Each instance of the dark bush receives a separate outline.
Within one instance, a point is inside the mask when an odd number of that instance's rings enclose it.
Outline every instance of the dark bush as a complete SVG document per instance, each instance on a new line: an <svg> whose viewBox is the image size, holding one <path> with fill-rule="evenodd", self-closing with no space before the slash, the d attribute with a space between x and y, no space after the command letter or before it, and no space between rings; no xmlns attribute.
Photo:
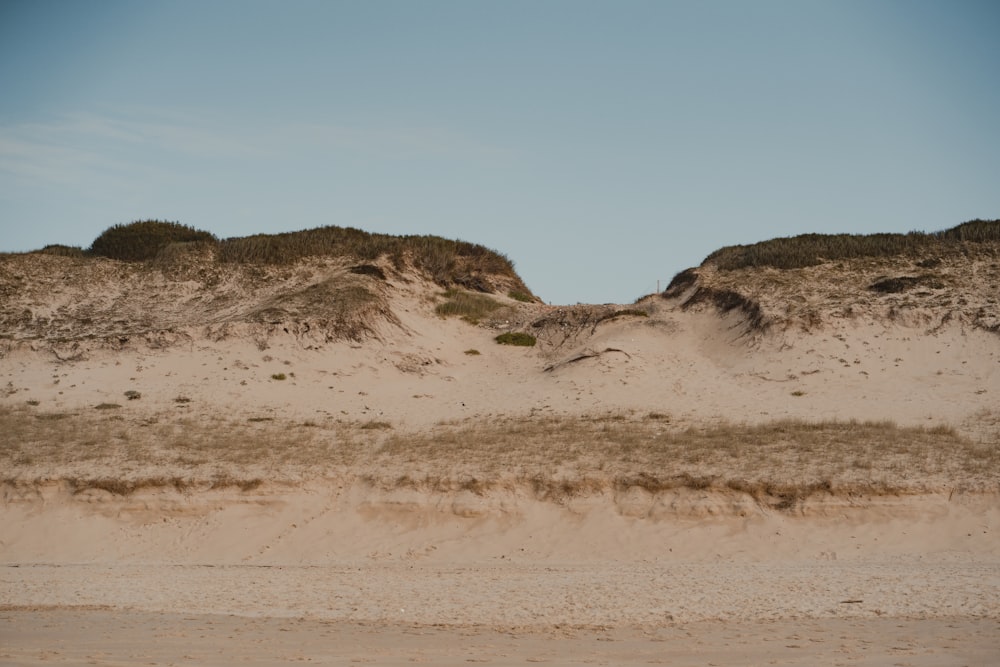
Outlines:
<svg viewBox="0 0 1000 667"><path fill-rule="evenodd" d="M517 290L511 290L507 293L509 297L517 301L527 303L531 303L535 301L534 297L524 292Z"/></svg>
<svg viewBox="0 0 1000 667"><path fill-rule="evenodd" d="M142 261L155 258L161 249L171 244L178 243L205 242L216 243L216 238L211 234L179 223L154 220L145 220L123 225L116 225L106 230L94 241L89 250L90 254L126 261Z"/></svg>
<svg viewBox="0 0 1000 667"><path fill-rule="evenodd" d="M921 286L939 290L945 286L939 279L931 275L922 275L920 276L906 276L880 279L868 287L872 290L881 293L899 293Z"/></svg>
<svg viewBox="0 0 1000 667"><path fill-rule="evenodd" d="M951 243L1000 241L1000 220L972 220L947 230L932 233L912 232L905 234L831 235L819 234L807 234L791 237L774 239L754 244L724 247L710 254L705 261L715 263L721 270L731 270L748 267L768 266L780 269L793 269L817 265L825 261L870 257L886 257L937 249Z"/></svg>
<svg viewBox="0 0 1000 667"><path fill-rule="evenodd" d="M380 267L370 264L362 264L350 267L349 271L353 274L371 276L383 281L387 280L384 272Z"/></svg>
<svg viewBox="0 0 1000 667"><path fill-rule="evenodd" d="M1000 241L1000 219L994 220L986 220L976 219L958 225L950 229L935 233L935 237L946 240L981 242L988 241Z"/></svg>

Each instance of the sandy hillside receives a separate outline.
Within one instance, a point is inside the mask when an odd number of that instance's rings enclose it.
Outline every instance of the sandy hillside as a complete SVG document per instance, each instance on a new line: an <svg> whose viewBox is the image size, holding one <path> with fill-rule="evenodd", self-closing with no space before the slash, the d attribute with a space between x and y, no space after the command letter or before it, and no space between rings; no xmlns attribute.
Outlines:
<svg viewBox="0 0 1000 667"><path fill-rule="evenodd" d="M620 305L549 307L531 294L506 260L470 244L350 237L354 254L308 253L270 263L254 252L287 252L300 237L175 244L142 262L85 256L67 249L0 257L0 443L3 497L0 509L0 664L171 662L190 654L202 664L233 664L247 643L232 642L251 620L267 643L244 657L330 661L372 657L382 665L420 659L446 665L478 658L492 662L739 664L988 664L1000 660L1000 260L1000 241L934 238L887 255L803 260L779 267L757 246L726 249L678 277L665 292ZM70 631L89 622L104 628L104 641ZM532 346L498 344L501 334L530 335Z"/></svg>

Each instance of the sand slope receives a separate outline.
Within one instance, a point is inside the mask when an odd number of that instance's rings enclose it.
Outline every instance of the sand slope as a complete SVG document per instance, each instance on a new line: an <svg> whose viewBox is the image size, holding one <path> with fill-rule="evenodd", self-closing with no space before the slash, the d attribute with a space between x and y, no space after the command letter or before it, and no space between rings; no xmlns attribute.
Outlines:
<svg viewBox="0 0 1000 667"><path fill-rule="evenodd" d="M187 298L205 304L204 285L162 278L148 328L140 329L142 295L122 287L98 299L79 291L11 296L4 313L32 312L16 326L7 321L0 362L0 404L8 428L0 436L6 462L0 507L0 664L235 663L247 660L346 661L522 664L526 661L697 664L989 664L1000 660L1000 470L995 462L1000 441L1000 336L989 328L989 291L975 290L978 312L945 318L948 300L938 293L911 307L912 317L887 318L878 295L847 316L828 292L813 291L809 318L794 308L781 317L773 293L757 291L767 326L741 310L691 303L691 291L629 305L554 307L495 296L506 308L477 325L435 314L442 290L417 277L391 276L379 287L379 314L361 339L337 338L328 320L267 321L239 299L275 300L273 285L257 294L238 281L227 283L229 310L181 307ZM898 483L892 494L822 486L785 504L738 485L652 485L629 466L629 452L597 448L575 463L530 458L532 470L496 471L451 442L427 460L384 451L441 429L507 428L518 420L552 418L555 424L594 424L586 437L615 443L615 423L638 424L649 439L729 423L734 441L744 428L788 418L804 422L890 419L901 427L935 427L966 444L961 465L874 454L865 480L888 474ZM306 431L331 440L329 461L281 458L280 449ZM345 265L319 263L301 269L312 285L344 273ZM500 346L493 337L511 329L538 336L533 348ZM200 431L218 439L179 455L167 450ZM753 449L735 449L731 474L753 469ZM348 430L362 449L341 460L337 444ZM143 478L164 481L120 489L107 481ZM281 289L300 292L295 270L285 272ZM787 471L797 471L795 436L789 436ZM127 314L128 331L114 332L114 308ZM85 305L101 312L91 330L81 317ZM244 464L232 453L243 445L255 447ZM61 258L46 258L38 272L52 272ZM124 268L101 264L105 282ZM670 478L671 462L647 473ZM519 444L544 453L549 442ZM708 272L701 286L722 288Z"/></svg>

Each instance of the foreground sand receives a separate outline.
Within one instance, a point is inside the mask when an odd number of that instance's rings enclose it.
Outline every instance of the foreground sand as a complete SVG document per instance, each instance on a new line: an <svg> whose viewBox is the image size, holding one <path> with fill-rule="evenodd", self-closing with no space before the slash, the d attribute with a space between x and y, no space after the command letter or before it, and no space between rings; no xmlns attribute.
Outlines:
<svg viewBox="0 0 1000 667"><path fill-rule="evenodd" d="M596 665L663 664L683 667L709 665L786 665L951 666L996 664L997 622L985 620L951 619L913 620L875 619L732 622L709 621L647 629L590 629L560 628L510 631L478 627L438 627L352 623L298 618L244 617L214 615L51 609L0 613L5 645L0 651L0 665L51 665L194 664L208 666L287 664L291 663L407 665L417 663L452 666L480 663L496 665L544 664L555 665Z"/></svg>
<svg viewBox="0 0 1000 667"><path fill-rule="evenodd" d="M1000 662L1000 496L981 493L818 501L794 514L762 510L743 517L724 510L727 500L707 491L697 504L674 504L674 515L655 519L625 516L607 494L558 504L515 494L504 511L462 516L438 493L401 496L368 488L336 493L315 484L306 489L202 492L149 491L122 498L109 495L73 496L54 488L31 500L8 500L4 517L4 562L0 570L0 664L272 664L277 662L429 664L637 664L988 665Z"/></svg>

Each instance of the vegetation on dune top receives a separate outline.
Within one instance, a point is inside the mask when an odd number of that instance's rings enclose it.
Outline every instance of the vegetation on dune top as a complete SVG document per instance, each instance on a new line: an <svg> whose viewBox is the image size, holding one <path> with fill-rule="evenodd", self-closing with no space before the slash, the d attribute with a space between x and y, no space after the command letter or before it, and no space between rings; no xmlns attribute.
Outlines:
<svg viewBox="0 0 1000 667"><path fill-rule="evenodd" d="M156 258L162 249L174 243L214 243L218 240L214 235L179 223L155 220L147 220L115 225L106 230L94 240L87 254L125 261L144 261Z"/></svg>
<svg viewBox="0 0 1000 667"><path fill-rule="evenodd" d="M108 227L87 250L59 245L47 246L38 253L77 257L96 256L130 262L141 262L179 256L185 248L203 247L212 249L217 262L229 264L288 265L309 257L343 257L362 262L372 262L385 257L398 271L410 265L442 286L459 286L477 292L493 292L498 286L491 279L504 278L505 288L530 300L534 298L517 274L510 259L498 252L477 244L427 235L396 236L369 232L349 227L327 226L295 232L218 239L213 234L175 222L144 220ZM365 271L373 274L382 270L365 264Z"/></svg>
<svg viewBox="0 0 1000 667"><path fill-rule="evenodd" d="M307 257L328 256L346 256L367 262L387 257L397 269L402 269L408 261L416 268L424 272L435 282L443 286L458 285L474 291L492 292L493 288L486 276L506 277L519 289L527 290L518 276L510 259L498 252L477 244L427 235L396 236L334 226L328 226L298 232L275 234L266 234L227 239L220 242L218 257L221 262L249 264L289 264Z"/></svg>
<svg viewBox="0 0 1000 667"><path fill-rule="evenodd" d="M749 245L726 246L712 253L702 263L713 264L723 271L751 267L771 267L781 269L792 269L818 265L825 261L845 259L886 257L930 251L965 242L1000 242L1000 220L982 220L976 219L939 232L911 232L907 234L885 233L865 235L837 234L807 234L773 239Z"/></svg>

